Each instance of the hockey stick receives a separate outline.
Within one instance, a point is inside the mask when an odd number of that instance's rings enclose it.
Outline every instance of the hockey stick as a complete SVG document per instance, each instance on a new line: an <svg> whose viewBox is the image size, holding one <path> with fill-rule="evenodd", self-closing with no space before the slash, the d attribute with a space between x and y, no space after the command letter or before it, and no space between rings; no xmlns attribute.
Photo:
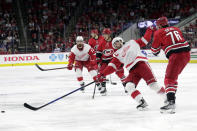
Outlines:
<svg viewBox="0 0 197 131"><path fill-rule="evenodd" d="M111 76L110 74L110 84L115 85L117 85L117 83L112 81Z"/></svg>
<svg viewBox="0 0 197 131"><path fill-rule="evenodd" d="M92 99L94 99L96 90L96 83L94 89Z"/></svg>
<svg viewBox="0 0 197 131"><path fill-rule="evenodd" d="M69 68L67 67L61 67L57 68L45 69L42 68L37 64L34 65L40 70L43 71L55 70Z"/></svg>
<svg viewBox="0 0 197 131"><path fill-rule="evenodd" d="M31 110L36 111L40 109L53 103L67 96L68 96L77 91L90 85L96 82L94 81L92 82L91 82L85 85L70 92L60 97L45 104L39 107L34 107L26 103L24 103L24 107L25 107Z"/></svg>

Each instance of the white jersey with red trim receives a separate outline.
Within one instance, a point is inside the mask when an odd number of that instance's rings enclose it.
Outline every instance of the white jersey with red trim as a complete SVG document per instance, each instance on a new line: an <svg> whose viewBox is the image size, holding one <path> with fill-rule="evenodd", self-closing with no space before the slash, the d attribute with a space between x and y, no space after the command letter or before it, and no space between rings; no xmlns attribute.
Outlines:
<svg viewBox="0 0 197 131"><path fill-rule="evenodd" d="M77 47L77 45L74 46L71 50L72 54L73 52L75 56L75 60L80 61L87 61L89 58L90 57L89 52L91 48L91 46L87 44L84 43L84 45L83 50L79 50Z"/></svg>
<svg viewBox="0 0 197 131"><path fill-rule="evenodd" d="M139 44L134 40L131 40L127 42L121 47L123 48L121 48L114 53L114 57L118 59L123 65L124 63L125 68L127 68L128 72L137 62L142 61L148 61L147 57L141 52ZM116 63L109 63L109 66L111 66L115 68L116 68Z"/></svg>

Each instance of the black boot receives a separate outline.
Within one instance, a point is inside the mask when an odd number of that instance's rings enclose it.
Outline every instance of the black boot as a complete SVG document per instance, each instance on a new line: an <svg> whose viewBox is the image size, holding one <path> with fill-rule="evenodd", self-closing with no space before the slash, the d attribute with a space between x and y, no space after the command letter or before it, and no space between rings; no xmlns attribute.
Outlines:
<svg viewBox="0 0 197 131"><path fill-rule="evenodd" d="M85 88L83 88L79 89L83 92L84 92ZM85 85L84 81L82 84L80 84L81 87Z"/></svg>
<svg viewBox="0 0 197 131"><path fill-rule="evenodd" d="M124 88L126 87L126 83L122 83L123 86L126 94L127 93L129 92Z"/></svg>
<svg viewBox="0 0 197 131"><path fill-rule="evenodd" d="M163 113L167 113L174 114L175 112L175 101L174 100L170 100L170 102L169 100L167 105L160 108L161 111L159 112Z"/></svg>
<svg viewBox="0 0 197 131"><path fill-rule="evenodd" d="M175 93L169 92L171 93L167 93L167 102L164 103L167 104L160 108L161 111L159 112L163 113L167 113L174 114L175 112L175 108L176 108L175 104L175 100L176 96L175 98Z"/></svg>
<svg viewBox="0 0 197 131"><path fill-rule="evenodd" d="M106 82L102 82L101 84L102 86L100 90L100 94L103 96L106 96L107 94L106 86Z"/></svg>
<svg viewBox="0 0 197 131"><path fill-rule="evenodd" d="M140 101L140 103L136 108L141 111L147 110L148 108L147 107L148 105L144 99L142 98Z"/></svg>

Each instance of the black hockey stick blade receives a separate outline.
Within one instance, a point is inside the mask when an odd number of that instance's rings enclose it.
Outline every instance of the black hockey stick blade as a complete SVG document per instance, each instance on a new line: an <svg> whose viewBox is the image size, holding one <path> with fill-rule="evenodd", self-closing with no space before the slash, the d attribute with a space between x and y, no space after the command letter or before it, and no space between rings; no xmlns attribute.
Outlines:
<svg viewBox="0 0 197 131"><path fill-rule="evenodd" d="M92 82L91 82L83 86L81 86L81 87L74 90L60 97L45 104L39 107L34 107L26 103L24 103L24 107L25 107L31 110L36 111L51 104L54 103L59 100L74 93L75 92L79 91L77 90L81 90L81 89L86 87L96 82L94 81Z"/></svg>
<svg viewBox="0 0 197 131"><path fill-rule="evenodd" d="M38 69L42 71L47 71L43 69L37 64L35 64L35 65Z"/></svg>
<svg viewBox="0 0 197 131"><path fill-rule="evenodd" d="M37 64L34 65L40 70L43 71L56 70L61 69L65 69L69 67L61 67L57 68L45 69L42 68Z"/></svg>
<svg viewBox="0 0 197 131"><path fill-rule="evenodd" d="M28 108L28 109L36 111L37 110L41 108L37 108L30 105L26 103L24 103L24 107Z"/></svg>
<svg viewBox="0 0 197 131"><path fill-rule="evenodd" d="M117 85L117 83L113 82L110 83L113 85Z"/></svg>

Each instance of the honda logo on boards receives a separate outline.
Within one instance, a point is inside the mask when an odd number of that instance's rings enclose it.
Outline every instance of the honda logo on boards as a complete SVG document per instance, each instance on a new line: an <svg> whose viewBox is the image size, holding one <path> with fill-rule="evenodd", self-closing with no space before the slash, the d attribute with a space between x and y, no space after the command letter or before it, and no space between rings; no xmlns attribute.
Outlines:
<svg viewBox="0 0 197 131"><path fill-rule="evenodd" d="M9 57L4 57L4 62L8 62L17 61L30 61L41 60L37 57L39 56L11 56Z"/></svg>

